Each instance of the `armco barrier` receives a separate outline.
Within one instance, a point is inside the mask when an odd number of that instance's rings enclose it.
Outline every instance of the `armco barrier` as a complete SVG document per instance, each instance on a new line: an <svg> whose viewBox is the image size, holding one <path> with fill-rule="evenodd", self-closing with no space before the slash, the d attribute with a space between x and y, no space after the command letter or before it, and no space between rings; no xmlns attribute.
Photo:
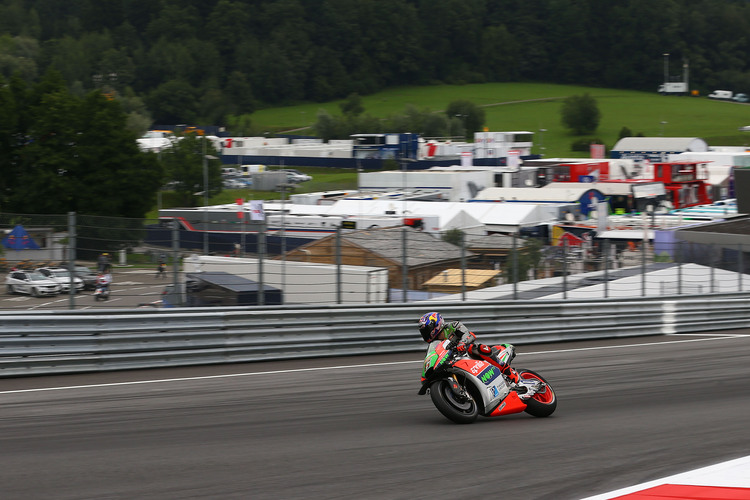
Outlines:
<svg viewBox="0 0 750 500"><path fill-rule="evenodd" d="M188 309L6 312L0 314L0 377L228 363L330 356L417 351L426 349L416 330L416 320L428 310L439 310L447 319L460 319L487 343L511 342L518 344L750 328L750 297L746 294L710 294L712 295L581 301L480 302L312 307L218 308Z"/></svg>

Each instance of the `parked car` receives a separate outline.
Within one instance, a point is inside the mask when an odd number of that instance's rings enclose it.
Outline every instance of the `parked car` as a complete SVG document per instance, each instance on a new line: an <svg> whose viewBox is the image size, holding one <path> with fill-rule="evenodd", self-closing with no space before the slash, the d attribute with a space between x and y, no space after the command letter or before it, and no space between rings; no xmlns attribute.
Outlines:
<svg viewBox="0 0 750 500"><path fill-rule="evenodd" d="M307 181L312 180L311 176L294 169L283 169L279 171L283 171L287 173L287 181L291 183L298 183Z"/></svg>
<svg viewBox="0 0 750 500"><path fill-rule="evenodd" d="M53 281L57 282L62 287L62 293L69 293L71 284L71 277L70 273L67 269L60 267L45 267L36 269L36 271ZM73 276L72 280L77 291L78 290L83 290L84 284L80 278Z"/></svg>
<svg viewBox="0 0 750 500"><path fill-rule="evenodd" d="M746 95L748 94L741 93L737 93L733 98L733 100L737 102L746 103L750 101L750 98Z"/></svg>
<svg viewBox="0 0 750 500"><path fill-rule="evenodd" d="M40 273L29 271L12 271L6 276L5 283L8 294L25 293L37 297L49 295L56 295L60 293L62 289L59 283L48 278Z"/></svg>
<svg viewBox="0 0 750 500"><path fill-rule="evenodd" d="M245 178L225 178L223 181L223 187L226 189L243 189L248 188L252 186L252 180Z"/></svg>
<svg viewBox="0 0 750 500"><path fill-rule="evenodd" d="M74 275L78 278L82 280L84 285L83 290L94 290L96 287L97 273L96 273L88 267L84 266L80 266L76 265L74 268Z"/></svg>

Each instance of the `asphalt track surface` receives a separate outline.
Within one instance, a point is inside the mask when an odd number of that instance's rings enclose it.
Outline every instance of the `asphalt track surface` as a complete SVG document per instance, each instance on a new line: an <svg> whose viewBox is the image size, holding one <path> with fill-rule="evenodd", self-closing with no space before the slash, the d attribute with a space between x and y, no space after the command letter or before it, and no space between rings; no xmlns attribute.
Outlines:
<svg viewBox="0 0 750 500"><path fill-rule="evenodd" d="M520 346L515 364L544 374L559 394L556 414L542 419L520 414L456 426L439 414L427 396L417 396L422 357L419 353L47 377L0 379L0 474L2 499L337 499L341 498L414 499L441 498L578 499L747 455L750 448L750 331L735 331L716 334L659 336L603 341Z"/></svg>

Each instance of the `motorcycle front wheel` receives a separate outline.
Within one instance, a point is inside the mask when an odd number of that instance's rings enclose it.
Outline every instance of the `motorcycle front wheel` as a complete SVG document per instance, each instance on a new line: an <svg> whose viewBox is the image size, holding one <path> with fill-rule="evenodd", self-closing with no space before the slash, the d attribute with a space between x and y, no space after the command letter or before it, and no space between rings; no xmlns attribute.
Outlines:
<svg viewBox="0 0 750 500"><path fill-rule="evenodd" d="M456 395L451 388L451 381L448 379L442 379L434 381L430 386L430 395L433 403L440 413L453 422L461 424L466 424L474 422L479 414L478 407L473 397L466 391L466 397Z"/></svg>
<svg viewBox="0 0 750 500"><path fill-rule="evenodd" d="M540 375L530 370L519 369L518 372L521 377L525 379L538 380L545 384L545 387L527 400L527 406L524 411L529 414L536 417L547 417L555 411L557 405L557 401L555 392L549 383Z"/></svg>

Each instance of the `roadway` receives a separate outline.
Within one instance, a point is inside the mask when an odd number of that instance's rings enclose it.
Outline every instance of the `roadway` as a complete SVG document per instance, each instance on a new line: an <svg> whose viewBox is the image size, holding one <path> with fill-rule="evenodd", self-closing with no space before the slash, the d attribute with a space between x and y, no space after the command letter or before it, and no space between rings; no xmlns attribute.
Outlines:
<svg viewBox="0 0 750 500"><path fill-rule="evenodd" d="M192 498L253 499L367 498L410 499L502 497L516 499L577 499L746 455L750 449L750 379L750 331L708 335L679 335L521 346L514 365L540 371L556 388L560 403L554 416L541 420L524 414L481 420L469 426L454 425L439 414L427 396L417 396L422 355L416 353L58 376L0 379L0 448L3 458L3 499L188 499Z"/></svg>
<svg viewBox="0 0 750 500"><path fill-rule="evenodd" d="M118 308L135 308L142 304L158 301L165 286L173 282L173 270L169 267L165 277L156 277L156 271L152 269L140 269L124 267L114 267L113 272L113 283L109 300L96 301L93 295L93 291L82 291L74 295L75 310ZM3 292L0 296L0 310L55 310L70 309L70 298L68 294L61 294L51 297L33 297L21 294L15 295L9 295L3 287Z"/></svg>

